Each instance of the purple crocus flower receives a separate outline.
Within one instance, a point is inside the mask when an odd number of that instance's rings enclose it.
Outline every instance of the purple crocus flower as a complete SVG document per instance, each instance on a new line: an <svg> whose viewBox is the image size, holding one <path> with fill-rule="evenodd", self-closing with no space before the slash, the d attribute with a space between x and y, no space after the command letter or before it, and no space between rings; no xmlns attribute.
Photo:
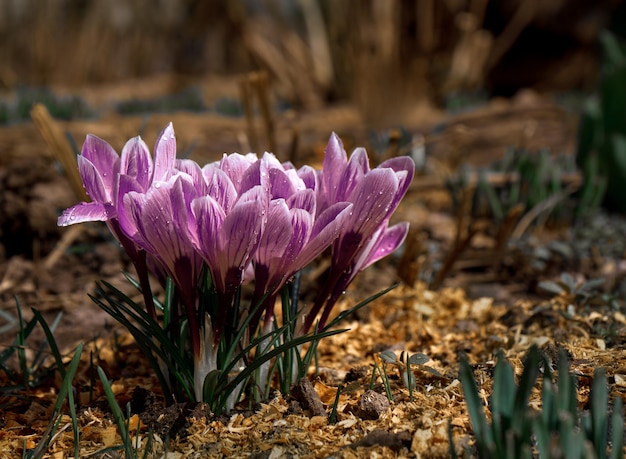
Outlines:
<svg viewBox="0 0 626 459"><path fill-rule="evenodd" d="M137 191L146 191L153 181L166 180L174 166L176 152L175 137L171 122L160 134L155 146L155 160L154 165L147 145L139 136L129 140L125 145L120 157L107 142L93 135L87 136L80 154L77 159L80 174L86 191L92 202L84 202L65 210L58 220L59 227L87 221L109 221L118 219L118 208L123 198L119 193L119 184L120 176L125 175L134 180ZM113 228L115 236L119 235L118 228Z"/></svg>
<svg viewBox="0 0 626 459"><path fill-rule="evenodd" d="M225 171L220 168L220 164L214 163L202 169L205 182L202 186L206 190L191 202L192 220L190 234L195 248L208 265L220 304L214 324L214 339L218 341L225 327L227 316L236 294L244 279L244 273L251 263L252 257L257 248L266 218L269 195L264 187L248 179L248 187L239 183L239 190ZM244 177L240 173L245 171L238 171L235 177Z"/></svg>
<svg viewBox="0 0 626 459"><path fill-rule="evenodd" d="M191 177L185 173L179 172L165 181L157 181L144 193L124 188L124 203L126 218L122 221L121 230L141 248L159 260L178 288L184 304L195 307L199 274L202 267L202 259L196 251L189 236L191 202L196 196L196 188ZM122 181L121 188L128 186L128 182Z"/></svg>
<svg viewBox="0 0 626 459"><path fill-rule="evenodd" d="M352 204L345 202L333 204L316 217L316 201L314 171L308 167L298 172L293 169L284 169L280 166L269 170L270 191L272 198L269 207L267 222L258 249L254 258L255 276L255 291L252 304L256 304L265 296L265 307L260 309L265 311L265 328L269 325L272 316L275 296L283 285L297 272L306 266L327 248L337 237L351 212ZM251 323L252 331L257 327L260 314Z"/></svg>
<svg viewBox="0 0 626 459"><path fill-rule="evenodd" d="M332 259L328 279L304 321L302 331L307 332L312 325L318 312L323 309L318 327L323 327L334 305L342 293L358 273L371 264L396 250L404 240L408 231L408 223L402 223L389 227L389 219L406 193L414 173L414 163L410 157L397 157L386 161L374 169L370 169L366 151L362 148L355 149L349 160L339 137L333 133L325 150L325 156L320 177L321 186L318 198L322 209L327 208L335 203L345 201L353 203L352 215L342 227L339 236L332 246Z"/></svg>
<svg viewBox="0 0 626 459"><path fill-rule="evenodd" d="M92 202L83 202L64 211L58 220L58 226L64 226L89 221L105 221L113 234L127 252L137 271L144 295L145 305L152 317L156 316L148 280L146 254L120 228L120 219L126 219L122 204L124 193L130 190L145 192L151 185L153 181L165 180L172 172L176 153L176 142L173 128L171 122L160 134L155 146L155 159L153 163L148 147L139 136L129 140L125 145L120 157L107 142L93 135L88 135L83 145L81 153L77 159L80 174L86 191ZM120 181L126 182L126 186L120 187Z"/></svg>
<svg viewBox="0 0 626 459"><path fill-rule="evenodd" d="M207 343L206 335L210 333L210 323L205 323L205 318L197 316L200 274L203 264L202 258L195 248L191 238L195 231L191 203L199 195L193 177L187 173L178 171L165 181L155 181L145 193L132 190L133 182L126 180L120 181L120 188L124 193L124 207L126 218L120 220L122 231L140 247L159 261L175 284L187 317L194 362L194 380L195 396L198 401L202 400L202 387L207 373L216 367L215 358L216 350L212 342Z"/></svg>

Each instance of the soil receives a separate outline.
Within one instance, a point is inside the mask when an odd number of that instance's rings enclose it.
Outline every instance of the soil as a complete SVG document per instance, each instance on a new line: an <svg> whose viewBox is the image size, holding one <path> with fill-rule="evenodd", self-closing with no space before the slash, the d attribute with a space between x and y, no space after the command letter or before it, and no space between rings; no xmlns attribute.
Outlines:
<svg viewBox="0 0 626 459"><path fill-rule="evenodd" d="M529 149L545 148L572 156L575 148L576 117L549 98L526 90L510 100L494 100L471 112L453 115L426 108L415 112L404 128L426 146L426 158L395 218L412 222L404 256L392 256L362 273L337 307L339 312L402 278L402 284L342 324L350 331L326 339L319 347L318 374L298 383L290 394L276 393L258 407L242 402L232 414L214 417L206 405L182 402L166 407L155 376L131 338L89 299L97 280L106 280L133 297L140 298L121 273L133 267L102 224L85 224L72 229L55 226L59 211L77 202L67 179L33 122L0 127L0 310L1 344L6 350L16 337L19 301L24 322L33 319L32 307L41 312L49 325L60 315L54 335L68 363L78 342L86 343L75 383L79 420L81 457L122 457L108 448L122 443L93 367L99 364L109 377L120 406L130 405L130 429L143 449L152 430L153 457L223 457L449 457L449 428L457 453L474 444L458 374L460 353L467 354L484 401L490 395L496 351L501 349L520 375L524 353L535 343L553 358L564 348L571 358L571 371L578 376L579 408L586 408L593 370L602 366L607 372L611 397L626 398L626 320L623 303L568 294L542 296L537 284L567 271L578 281L604 275L606 293L618 290L626 274L622 253L607 255L597 253L565 257L552 250L548 261L538 268L533 253L554 243L575 246L576 232L570 222L530 226L520 237L498 246L498 229L492 217L463 214L454 205L444 183L462 164L479 167L501 158L508 146ZM122 117L112 112L106 101L121 100L137 91L163 92L171 83L162 77L105 88L86 88L78 93L101 111L98 120L57 122L80 145L88 132L106 139L119 151L126 140L140 132L150 145L166 122L174 121L179 152L188 151L200 163L216 159L224 152L247 151L250 137L244 119L207 113L180 113ZM301 112L285 111L275 116L278 157L319 166L324 145L332 128L343 138L348 150L358 145L367 146L375 162L390 154L406 153L390 143L377 151L357 110L348 105ZM61 380L57 374L45 375L46 359L25 388L0 371L0 458L20 457L36 448L49 425ZM388 364L391 396L389 401L380 377L371 378L374 365L382 366L381 351L423 353L431 359L414 369L416 388L411 392L403 385L398 368ZM72 457L74 449L70 416L65 411L45 457ZM34 359L44 335L37 329L25 344L27 361ZM217 92L214 81L202 81L216 93L236 96L236 84L226 80ZM475 232L462 251L456 245L470 230ZM448 258L452 261L445 278L435 279ZM617 226L621 220L611 215L606 220ZM537 407L538 393L531 402Z"/></svg>

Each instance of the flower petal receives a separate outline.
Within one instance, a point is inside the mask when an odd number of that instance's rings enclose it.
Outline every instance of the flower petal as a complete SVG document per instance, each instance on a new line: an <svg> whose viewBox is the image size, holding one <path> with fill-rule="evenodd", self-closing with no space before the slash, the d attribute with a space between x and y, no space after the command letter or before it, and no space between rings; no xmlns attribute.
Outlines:
<svg viewBox="0 0 626 459"><path fill-rule="evenodd" d="M196 248L205 259L211 268L217 267L219 256L219 234L226 215L217 201L209 195L207 195L194 199L191 203L191 208L195 219L196 227L195 240L192 241Z"/></svg>
<svg viewBox="0 0 626 459"><path fill-rule="evenodd" d="M296 192L289 196L286 201L289 208L297 208L302 209L314 215L316 211L316 199L315 192L310 189L306 189L301 191Z"/></svg>
<svg viewBox="0 0 626 459"><path fill-rule="evenodd" d="M310 263L337 239L346 221L350 217L352 209L352 204L346 202L342 202L334 205L322 212L316 219L307 243L294 260L294 264L298 270L303 268Z"/></svg>
<svg viewBox="0 0 626 459"><path fill-rule="evenodd" d="M222 235L228 239L221 248L225 254L227 265L229 269L234 267L243 270L250 260L259 243L263 222L265 212L262 212L262 206L260 201L252 201L238 202L224 220L222 231Z"/></svg>
<svg viewBox="0 0 626 459"><path fill-rule="evenodd" d="M335 202L348 200L351 194L363 177L370 171L369 162L365 148L357 148L353 152L341 177L334 203Z"/></svg>
<svg viewBox="0 0 626 459"><path fill-rule="evenodd" d="M322 172L322 185L324 194L328 205L337 202L336 198L338 189L340 185L340 181L347 164L347 154L339 137L333 132L325 149Z"/></svg>
<svg viewBox="0 0 626 459"><path fill-rule="evenodd" d="M387 228L380 235L375 243L373 248L368 255L363 264L358 270L362 270L379 260L394 252L404 241L408 233L409 226L409 222L403 222Z"/></svg>
<svg viewBox="0 0 626 459"><path fill-rule="evenodd" d="M359 182L352 193L350 201L354 203L353 214L345 231L352 231L362 234L364 238L368 238L380 225L387 216L390 207L395 198L396 193L398 189L398 180L395 173L390 169L374 169L364 176Z"/></svg>
<svg viewBox="0 0 626 459"><path fill-rule="evenodd" d="M303 209L293 208L295 209L290 209L291 219L292 234L284 256L282 257L284 261L285 270L289 270L293 271L289 275L295 273L298 269L292 266L294 261L297 256L308 242L314 225L314 218L312 214Z"/></svg>
<svg viewBox="0 0 626 459"><path fill-rule="evenodd" d="M313 189L313 190L317 189L317 176L316 172L312 167L308 166L304 166L297 171L298 178L299 177L307 189Z"/></svg>
<svg viewBox="0 0 626 459"><path fill-rule="evenodd" d="M170 122L168 125L160 134L155 145L155 149L154 172L152 181L166 181L170 177L175 164L176 152L176 139L172 123Z"/></svg>
<svg viewBox="0 0 626 459"><path fill-rule="evenodd" d="M128 175L120 175L119 177L117 202L116 212L116 216L118 220L120 229L127 236L132 239L137 232L137 226L135 220L129 215L130 207L125 204L125 195L131 192L142 193L146 192L135 178Z"/></svg>
<svg viewBox="0 0 626 459"><path fill-rule="evenodd" d="M121 157L120 174L125 174L135 178L137 182L141 187L140 191L146 191L150 185L153 168L152 159L149 150L147 146L139 135L126 143L122 150Z"/></svg>
<svg viewBox="0 0 626 459"><path fill-rule="evenodd" d="M83 156L78 156L77 161L80 175L87 194L92 201L101 203L112 202L112 181L106 184L101 173L89 159Z"/></svg>
<svg viewBox="0 0 626 459"><path fill-rule="evenodd" d="M177 220L174 211L174 206L180 204L182 192L182 188L179 178L174 182L161 182L160 186L151 188L146 194L145 201L141 210L141 224L140 231L145 241L149 241L154 255L161 260L168 271L179 285L186 285L188 280L183 279L181 269L186 270L190 269L185 260L193 260L194 250L181 222Z"/></svg>
<svg viewBox="0 0 626 459"><path fill-rule="evenodd" d="M228 175L220 169L214 167L210 169L204 169L203 174L207 182L207 189L206 193L214 198L224 210L227 214L228 213L237 200L237 191L234 184Z"/></svg>
<svg viewBox="0 0 626 459"><path fill-rule="evenodd" d="M253 154L242 155L238 153L234 153L229 155L224 154L218 166L223 171L224 171L234 184L237 189L239 189L244 173L252 164L256 162L258 158Z"/></svg>
<svg viewBox="0 0 626 459"><path fill-rule="evenodd" d="M293 228L291 224L291 215L284 199L270 201L267 221L260 239L258 248L254 257L257 263L267 266L269 266L270 260L274 257L282 257L293 232Z"/></svg>
<svg viewBox="0 0 626 459"><path fill-rule="evenodd" d="M77 158L84 158L89 162L101 178L105 193L108 198L112 196L115 176L119 172L120 162L120 158L110 144L96 136L88 134L81 150L81 155ZM97 185L92 180L86 182L81 169L81 176L87 192L92 199L101 202L105 202L110 199L105 199L100 200L103 191L89 188L93 185ZM81 166L79 160L79 170Z"/></svg>
<svg viewBox="0 0 626 459"><path fill-rule="evenodd" d="M287 174L282 170L277 168L269 169L269 182L271 198L274 199L286 199L295 192L295 187Z"/></svg>
<svg viewBox="0 0 626 459"><path fill-rule="evenodd" d="M80 203L65 210L58 219L57 224L59 226L68 226L73 224L91 221L104 221L108 220L107 211L104 204L97 202L92 202L88 203Z"/></svg>
<svg viewBox="0 0 626 459"><path fill-rule="evenodd" d="M177 159L175 163L175 169L188 175L193 179L193 183L199 195L207 194L207 186L205 177L202 170L196 161L191 160L187 159Z"/></svg>
<svg viewBox="0 0 626 459"><path fill-rule="evenodd" d="M414 161L409 156L400 156L385 161L378 166L378 168L389 168L396 172L396 176L398 177L399 183L398 191L391 206L391 213L395 210L406 193L414 177L415 165Z"/></svg>
<svg viewBox="0 0 626 459"><path fill-rule="evenodd" d="M123 198L124 214L128 218L124 220L124 226L120 225L120 229L127 237L135 242L139 247L156 256L156 251L149 240L145 240L142 217L142 211L146 198L146 194L135 191L131 191L124 194Z"/></svg>

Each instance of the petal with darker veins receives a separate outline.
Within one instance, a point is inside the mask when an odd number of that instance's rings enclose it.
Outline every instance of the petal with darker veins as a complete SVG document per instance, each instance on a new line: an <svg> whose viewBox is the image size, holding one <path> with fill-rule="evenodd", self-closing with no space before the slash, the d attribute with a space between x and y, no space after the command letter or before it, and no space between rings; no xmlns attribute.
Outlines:
<svg viewBox="0 0 626 459"><path fill-rule="evenodd" d="M369 253L367 258L364 263L360 268L362 270L379 260L394 252L404 241L408 232L409 226L408 222L403 222L387 228L381 233L374 245L373 250Z"/></svg>
<svg viewBox="0 0 626 459"><path fill-rule="evenodd" d="M149 150L147 146L139 135L127 142L123 148L121 155L121 160L120 173L134 177L141 186L141 191L146 191L150 184L152 179L153 165Z"/></svg>
<svg viewBox="0 0 626 459"><path fill-rule="evenodd" d="M174 167L176 156L176 139L172 123L170 122L158 137L155 146L154 172L152 181L165 181L169 178Z"/></svg>
<svg viewBox="0 0 626 459"><path fill-rule="evenodd" d="M82 156L78 156L77 161L80 175L85 189L91 200L99 203L112 202L112 183L105 183L104 178L94 164L87 158Z"/></svg>
<svg viewBox="0 0 626 459"><path fill-rule="evenodd" d="M108 218L107 211L104 204L97 202L92 202L88 203L80 203L65 210L58 219L57 224L60 226L68 226L73 224L91 221L106 221Z"/></svg>
<svg viewBox="0 0 626 459"><path fill-rule="evenodd" d="M347 164L347 154L339 137L333 132L325 149L322 171L323 169L322 181L323 190L329 203L337 202L337 197L338 189L340 185L340 181Z"/></svg>
<svg viewBox="0 0 626 459"><path fill-rule="evenodd" d="M114 179L119 172L120 164L120 158L113 148L105 141L94 135L88 135L83 145L79 158L83 158L88 160L102 178L106 192L110 196L112 192ZM88 193L91 190L87 189Z"/></svg>
<svg viewBox="0 0 626 459"><path fill-rule="evenodd" d="M264 215L261 212L259 201L248 201L246 202L238 202L224 220L222 233L227 240L224 249L226 255L226 259L229 267L235 267L244 268L258 244L260 237Z"/></svg>
<svg viewBox="0 0 626 459"><path fill-rule="evenodd" d="M291 216L288 207L283 199L271 201L267 215L267 222L261 236L255 259L262 264L267 265L272 257L282 257L293 233L293 228L291 224Z"/></svg>
<svg viewBox="0 0 626 459"><path fill-rule="evenodd" d="M349 230L363 234L365 238L372 234L387 216L391 204L394 200L398 187L398 180L395 173L390 169L374 169L369 173L359 182L350 199L354 204L352 217L349 223Z"/></svg>

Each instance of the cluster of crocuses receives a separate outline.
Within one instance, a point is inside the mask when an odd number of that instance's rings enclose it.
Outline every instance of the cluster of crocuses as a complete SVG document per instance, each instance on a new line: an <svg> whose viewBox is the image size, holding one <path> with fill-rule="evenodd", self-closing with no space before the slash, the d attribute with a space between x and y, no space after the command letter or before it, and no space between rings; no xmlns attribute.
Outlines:
<svg viewBox="0 0 626 459"><path fill-rule="evenodd" d="M371 170L365 149L356 149L349 158L336 134L330 136L321 172L307 166L297 169L291 163L281 163L270 152L262 155L233 153L203 167L191 160L176 159L176 139L171 123L159 134L152 159L146 143L139 136L129 140L119 156L106 141L88 135L78 159L79 171L91 202L79 204L65 211L57 222L63 226L88 221L105 221L134 263L144 294L147 310L155 319L157 314L149 288L148 271L170 277L174 283L187 320L195 367L196 397L201 400L202 381L215 367L215 349L222 335L228 332L227 317L242 283L254 282L253 304L260 303L249 326L252 333L259 327L268 328L273 318L274 301L281 288L325 250L331 247L331 263L327 279L313 303L302 311L299 334L325 324L333 306L359 271L392 252L403 242L408 230L407 222L389 226L390 217L405 194L413 176L415 166L409 157L392 158ZM218 308L198 317L198 304L205 265L210 275L212 289L218 300Z"/></svg>

